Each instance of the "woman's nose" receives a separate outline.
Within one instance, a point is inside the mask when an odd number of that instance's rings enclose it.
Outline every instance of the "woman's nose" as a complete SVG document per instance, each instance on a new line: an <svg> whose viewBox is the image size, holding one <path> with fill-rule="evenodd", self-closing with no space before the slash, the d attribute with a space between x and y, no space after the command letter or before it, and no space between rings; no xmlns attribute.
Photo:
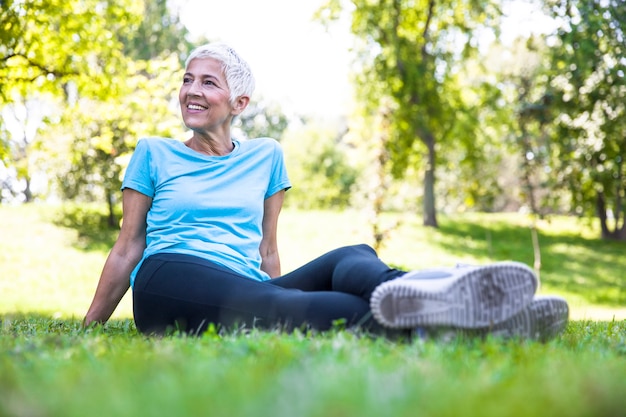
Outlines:
<svg viewBox="0 0 626 417"><path fill-rule="evenodd" d="M198 96L199 94L199 87L197 83L196 82L192 82L187 91L187 95L190 96Z"/></svg>

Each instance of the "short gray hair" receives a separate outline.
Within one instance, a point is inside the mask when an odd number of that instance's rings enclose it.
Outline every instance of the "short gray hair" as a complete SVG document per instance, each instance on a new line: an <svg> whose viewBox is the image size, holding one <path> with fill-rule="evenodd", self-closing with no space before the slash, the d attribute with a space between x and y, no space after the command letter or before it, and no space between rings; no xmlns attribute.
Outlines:
<svg viewBox="0 0 626 417"><path fill-rule="evenodd" d="M237 98L244 95L250 97L254 91L255 87L255 80L251 70L247 62L237 54L235 50L227 45L222 43L210 43L195 48L186 59L185 69L193 59L211 58L216 60L222 64L222 68L230 93L230 101L232 105Z"/></svg>

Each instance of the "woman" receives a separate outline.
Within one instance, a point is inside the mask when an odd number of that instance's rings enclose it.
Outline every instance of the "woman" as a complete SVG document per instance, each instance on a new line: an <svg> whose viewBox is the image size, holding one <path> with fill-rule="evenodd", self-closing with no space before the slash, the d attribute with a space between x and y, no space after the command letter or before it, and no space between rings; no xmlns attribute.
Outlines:
<svg viewBox="0 0 626 417"><path fill-rule="evenodd" d="M133 288L133 311L137 328L144 333L162 333L171 328L199 334L211 323L222 327L241 326L329 329L337 322L372 330L387 328L409 329L418 326L446 326L483 329L495 324L507 328L507 323L530 307L537 284L535 276L527 266L510 262L486 266L409 273L388 267L369 246L361 245L339 248L318 258L282 277L277 242L277 224L285 193L290 187L280 146L275 140L267 138L239 141L231 139L231 121L245 110L254 88L254 79L248 65L233 49L221 44L210 44L196 48L188 58L179 95L182 117L193 136L184 142L160 138L141 139L138 143L123 181L123 224L119 236L104 266L92 303L85 317L85 324L106 322L129 287Z"/></svg>

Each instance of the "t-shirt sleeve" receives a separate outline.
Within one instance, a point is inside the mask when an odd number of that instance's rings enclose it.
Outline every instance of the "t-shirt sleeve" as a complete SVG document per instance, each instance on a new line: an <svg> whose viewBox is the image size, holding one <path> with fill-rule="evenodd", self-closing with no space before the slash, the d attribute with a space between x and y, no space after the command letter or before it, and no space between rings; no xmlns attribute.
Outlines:
<svg viewBox="0 0 626 417"><path fill-rule="evenodd" d="M282 148L278 142L274 141L274 148L272 170L270 181L265 198L268 198L277 192L283 190L288 190L291 186L290 179L289 181Z"/></svg>
<svg viewBox="0 0 626 417"><path fill-rule="evenodd" d="M150 166L151 158L149 144L147 139L140 139L137 144L135 150L132 155L123 180L121 189L129 188L153 198L155 194L155 183L152 177Z"/></svg>

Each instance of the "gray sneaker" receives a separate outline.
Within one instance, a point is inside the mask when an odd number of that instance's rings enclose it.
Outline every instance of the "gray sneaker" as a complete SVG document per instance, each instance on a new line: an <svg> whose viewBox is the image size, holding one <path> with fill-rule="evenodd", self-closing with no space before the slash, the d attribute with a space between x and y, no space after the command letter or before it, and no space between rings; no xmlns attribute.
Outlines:
<svg viewBox="0 0 626 417"><path fill-rule="evenodd" d="M569 312L569 308L566 300L561 297L555 296L541 295L535 297L527 307L517 314L505 321L495 325L489 329L485 329L484 333L507 339L512 338L518 338L538 340L544 342L555 337L565 329L568 322Z"/></svg>
<svg viewBox="0 0 626 417"><path fill-rule="evenodd" d="M524 264L510 261L481 266L460 266L452 268L441 268L409 272L401 277L381 284L375 289L370 300L371 309L376 320L384 326L394 328L407 328L411 329L421 326L448 326L467 329L492 328L517 314L529 305L537 288L538 282L534 271Z"/></svg>
<svg viewBox="0 0 626 417"><path fill-rule="evenodd" d="M451 342L459 337L470 338L493 336L504 339L529 339L545 342L555 337L565 330L568 322L569 310L566 300L558 296L541 295L534 297L532 301L528 306L512 317L490 328L468 329L457 329L450 327L416 327L412 333L413 337L425 340L432 340L444 342Z"/></svg>

